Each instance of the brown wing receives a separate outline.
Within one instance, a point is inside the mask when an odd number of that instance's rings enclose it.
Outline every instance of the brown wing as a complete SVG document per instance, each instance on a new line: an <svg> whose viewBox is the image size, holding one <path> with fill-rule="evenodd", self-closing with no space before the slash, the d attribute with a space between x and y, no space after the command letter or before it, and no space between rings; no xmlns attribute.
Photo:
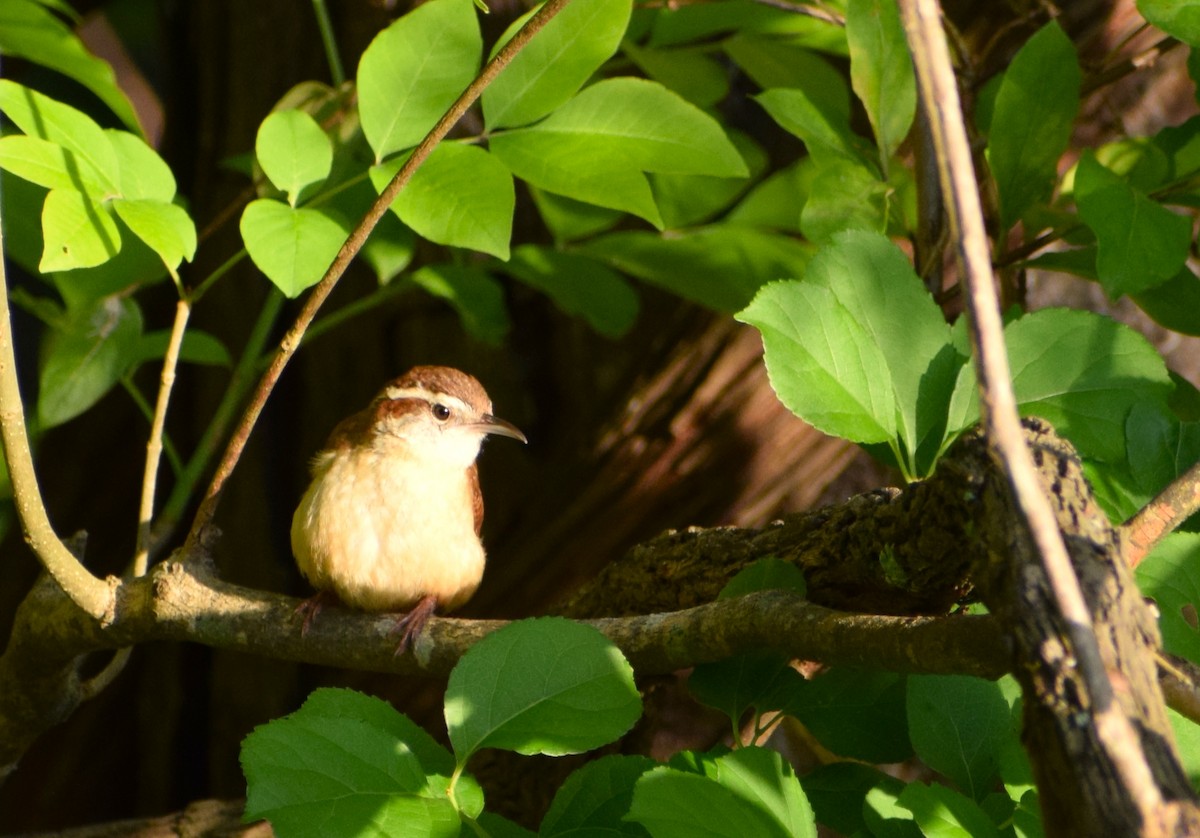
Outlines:
<svg viewBox="0 0 1200 838"><path fill-rule="evenodd" d="M484 507L482 495L480 488L477 465L473 462L467 472L469 490L472 497L475 531L477 536L481 534L482 525L484 517Z"/></svg>

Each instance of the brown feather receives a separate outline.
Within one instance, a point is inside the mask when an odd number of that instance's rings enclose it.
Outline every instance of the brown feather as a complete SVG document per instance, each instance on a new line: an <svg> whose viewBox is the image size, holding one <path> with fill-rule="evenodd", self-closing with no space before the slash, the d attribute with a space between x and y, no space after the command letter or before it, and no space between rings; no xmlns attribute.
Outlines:
<svg viewBox="0 0 1200 838"><path fill-rule="evenodd" d="M475 532L477 536L481 534L484 517L484 504L478 474L477 464L473 463L467 471L468 485L472 497Z"/></svg>

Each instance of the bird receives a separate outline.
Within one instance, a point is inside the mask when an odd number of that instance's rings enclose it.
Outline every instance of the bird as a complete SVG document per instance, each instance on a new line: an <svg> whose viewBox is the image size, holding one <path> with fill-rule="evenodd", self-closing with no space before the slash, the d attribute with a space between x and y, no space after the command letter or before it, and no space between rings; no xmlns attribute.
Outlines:
<svg viewBox="0 0 1200 838"><path fill-rule="evenodd" d="M527 444L526 435L513 424L492 414L492 402L477 378L448 366L418 366L386 384L366 408L341 421L312 461L312 479L293 516L290 541L299 570L318 593L296 609L304 616L303 635L325 603L338 600L354 608L374 612L408 612L396 624L402 634L397 655L410 648L432 614L457 609L471 597L482 580L486 553L480 537L484 509L476 460L487 435L505 436Z"/></svg>

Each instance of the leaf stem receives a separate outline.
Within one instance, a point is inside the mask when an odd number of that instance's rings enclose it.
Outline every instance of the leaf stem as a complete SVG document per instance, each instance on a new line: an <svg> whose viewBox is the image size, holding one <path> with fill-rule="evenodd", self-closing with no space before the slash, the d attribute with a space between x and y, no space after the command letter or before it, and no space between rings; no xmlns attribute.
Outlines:
<svg viewBox="0 0 1200 838"><path fill-rule="evenodd" d="M325 0L312 0L315 15L322 42L330 68L332 82L335 87L341 85L345 80L345 73L338 50L335 36Z"/></svg>

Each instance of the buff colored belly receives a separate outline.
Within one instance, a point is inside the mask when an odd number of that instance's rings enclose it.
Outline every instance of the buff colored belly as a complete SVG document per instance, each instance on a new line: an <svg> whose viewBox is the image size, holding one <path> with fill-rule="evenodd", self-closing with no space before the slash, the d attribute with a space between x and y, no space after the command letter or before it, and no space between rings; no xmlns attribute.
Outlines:
<svg viewBox="0 0 1200 838"><path fill-rule="evenodd" d="M485 553L476 533L466 474L459 469L431 476L429 468L396 467L396 458L387 459L369 451L355 454L342 453L318 465L316 476L296 511L292 526L292 545L300 570L316 589L333 591L348 605L372 611L406 610L427 594L436 596L443 611L460 606L473 594L482 577Z"/></svg>

